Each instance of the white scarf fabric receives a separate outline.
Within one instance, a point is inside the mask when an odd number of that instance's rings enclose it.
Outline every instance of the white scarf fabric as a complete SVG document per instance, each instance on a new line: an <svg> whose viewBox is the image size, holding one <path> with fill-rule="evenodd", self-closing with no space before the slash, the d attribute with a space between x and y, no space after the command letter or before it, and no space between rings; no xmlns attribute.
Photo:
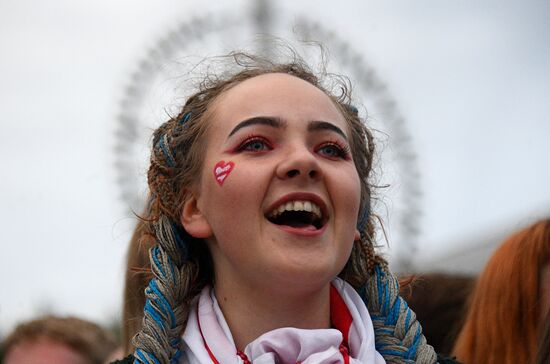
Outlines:
<svg viewBox="0 0 550 364"><path fill-rule="evenodd" d="M332 283L331 292L331 319L334 326L340 329L314 329L280 328L265 333L246 346L243 351L246 356L238 354L229 328L211 288L206 286L199 296L197 304L193 305L183 337L185 351L179 363L200 364L245 364L249 363L256 364L379 364L386 363L382 356L375 350L374 331L369 313L361 298L351 286L337 277Z"/></svg>

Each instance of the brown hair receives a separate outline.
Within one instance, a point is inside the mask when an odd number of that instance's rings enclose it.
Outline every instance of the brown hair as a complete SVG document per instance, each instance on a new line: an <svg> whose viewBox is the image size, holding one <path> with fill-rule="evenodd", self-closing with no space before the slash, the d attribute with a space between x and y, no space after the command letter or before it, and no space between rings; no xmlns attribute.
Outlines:
<svg viewBox="0 0 550 364"><path fill-rule="evenodd" d="M155 242L146 232L146 225L144 221L139 219L135 228L128 247L127 254L124 291L123 295L122 330L122 346L125 353L129 354L133 352L134 348L131 344L131 340L136 333L141 329L143 316L143 310L145 303L145 296L144 291L152 277L149 258L149 251Z"/></svg>
<svg viewBox="0 0 550 364"><path fill-rule="evenodd" d="M539 294L540 290L539 275L542 267L550 261L550 219L546 219L517 232L505 240L492 256L477 281L476 286L470 301L470 306L465 323L459 335L454 350L455 355L466 364L473 363L529 363L536 349L538 320L540 316Z"/></svg>
<svg viewBox="0 0 550 364"><path fill-rule="evenodd" d="M118 347L114 338L111 334L92 322L73 317L66 317L46 316L18 325L15 329L5 340L2 346L5 356L15 346L24 342L32 342L44 338L63 344L69 347L93 364L103 364Z"/></svg>

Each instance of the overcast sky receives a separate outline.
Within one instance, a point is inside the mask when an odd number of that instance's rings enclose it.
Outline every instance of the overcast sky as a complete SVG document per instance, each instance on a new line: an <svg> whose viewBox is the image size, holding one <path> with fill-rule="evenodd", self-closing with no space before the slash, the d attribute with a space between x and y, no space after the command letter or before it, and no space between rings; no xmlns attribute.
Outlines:
<svg viewBox="0 0 550 364"><path fill-rule="evenodd" d="M115 154L117 119L126 88L140 61L159 40L194 17L208 18L208 14L228 13L248 19L248 1L225 1L205 6L203 1L61 1L1 0L0 5L0 158L1 164L0 215L2 231L0 265L3 292L0 296L0 335L10 329L14 323L42 311L75 314L103 322L119 313L121 298L125 249L134 221L116 183ZM336 7L332 1L284 1L278 1L277 24L290 24L301 16L335 32L366 60L386 86L404 118L419 165L421 194L417 259L435 256L497 231L509 231L550 212L550 123L548 119L550 112L550 3L546 1L459 1L339 2L346 7ZM390 208L403 202L389 200ZM383 116L373 114L383 124Z"/></svg>

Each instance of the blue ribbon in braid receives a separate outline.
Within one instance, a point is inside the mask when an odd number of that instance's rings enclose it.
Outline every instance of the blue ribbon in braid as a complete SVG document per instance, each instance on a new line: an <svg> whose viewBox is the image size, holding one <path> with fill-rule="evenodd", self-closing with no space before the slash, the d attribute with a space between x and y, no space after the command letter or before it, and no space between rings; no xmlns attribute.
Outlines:
<svg viewBox="0 0 550 364"><path fill-rule="evenodd" d="M173 167L177 164L170 150L169 149L168 143L167 136L165 133L159 140L155 148L161 150L166 159L166 161L169 167Z"/></svg>
<svg viewBox="0 0 550 364"><path fill-rule="evenodd" d="M145 292L147 297L144 312L164 330L166 330L166 325L170 325L170 329L174 329L177 323L174 312L170 304L158 287L157 279L152 278ZM139 348L137 348L134 354L134 364L148 363L152 362L160 364L160 362L154 355ZM160 247L156 246L152 248L152 264L154 264L163 278L167 278L166 273L162 266L161 262L158 257ZM170 339L170 345L176 350L169 363L177 363L182 354L179 348L180 337ZM168 256L168 264L173 273L174 266L171 260ZM171 277L174 278L174 273Z"/></svg>
<svg viewBox="0 0 550 364"><path fill-rule="evenodd" d="M174 355L173 356L170 362L171 364L175 364L179 363L179 360L182 355L182 351L178 349ZM179 343L179 339L174 339L177 340Z"/></svg>
<svg viewBox="0 0 550 364"><path fill-rule="evenodd" d="M147 363L151 361L156 364L161 364L159 360L154 356L151 354L146 352L141 349L136 349L135 353L134 354L135 357L134 364Z"/></svg>
<svg viewBox="0 0 550 364"><path fill-rule="evenodd" d="M192 114L191 112L186 112L188 113L184 114L183 118L182 118L178 121L178 125L181 126L183 126L190 118Z"/></svg>
<svg viewBox="0 0 550 364"><path fill-rule="evenodd" d="M358 291L360 295L371 312L376 339L376 349L383 357L392 356L402 358L407 362L414 363L416 356L418 347L421 342L422 334L420 325L418 324L411 344L405 351L393 350L393 344L379 340L379 337L390 336L394 336L395 328L399 320L400 314L405 313L404 332L408 332L413 322L411 321L412 312L405 301L396 293L399 289L397 280L393 277L389 276L380 265L376 265L374 277L377 293L374 297L371 295L370 299L376 299L378 302L369 302L369 295L367 292L367 285L362 286ZM376 307L376 303L378 304L378 309L371 310L370 307ZM392 290L394 298L392 302Z"/></svg>
<svg viewBox="0 0 550 364"><path fill-rule="evenodd" d="M148 286L145 291L147 297L144 309L145 316L156 323L157 327L163 331L172 330L176 328L177 324L175 313L170 303L159 288L159 282L170 282L175 285L176 274L175 270L177 269L172 259L169 254L163 253L159 245L155 245L151 250L150 255L151 259L152 269L155 274L156 278L151 279ZM183 237L183 233L177 225L165 217L158 220L162 227L164 221L169 230L164 233L173 237L182 255L183 261L187 260L189 254L187 245ZM152 354L138 348L135 352L134 359L134 364L145 363L160 363L158 359ZM170 361L172 363L177 363L182 354L179 344L181 340L179 337L169 338L169 344L175 351ZM153 329L152 334L159 340L158 333Z"/></svg>
<svg viewBox="0 0 550 364"><path fill-rule="evenodd" d="M177 324L174 311L169 302L159 288L157 278L152 278L145 292L147 298L144 309L144 314L156 323L161 330L166 331L168 324L170 329L175 329ZM165 260L164 265L162 260L163 256L160 246L156 245L151 250L151 262L153 270L163 282L171 281L175 286L176 282L175 265L169 254L164 254ZM189 249L184 237L184 232L177 224L172 221L163 221L161 217L160 226L170 227L166 233L171 236L176 244L181 256L183 262L187 261L189 257ZM155 147L162 152L169 167L175 167L176 163L175 159L169 147L169 142L167 134L163 134L160 138ZM158 358L151 353L147 352L140 348L136 348L134 355L134 364L147 363L161 364ZM170 345L175 351L170 360L170 363L178 363L182 353L180 346L181 337L174 337L168 340ZM191 118L191 112L187 112L176 124L173 134L179 133L184 124ZM153 335L159 340L158 333L153 330Z"/></svg>
<svg viewBox="0 0 550 364"><path fill-rule="evenodd" d="M165 157L167 163L170 168L175 167L176 163L174 156L170 150L168 138L167 134L164 134L157 143L155 147L156 149L160 149ZM179 132L181 127L189 120L192 114L191 112L187 112L177 123L175 132Z"/></svg>
<svg viewBox="0 0 550 364"><path fill-rule="evenodd" d="M174 329L176 326L176 319L172 307L160 290L158 286L157 279L151 279L148 286L145 291L147 298L144 310L145 313L148 313L150 318L156 322L161 328L166 329L166 325L169 325L170 329ZM162 269L162 265L157 256L159 248L160 247L156 246L152 248L152 262L164 278L167 279L166 271ZM173 271L173 265L170 259L169 262L170 267ZM168 319L167 323L164 318Z"/></svg>

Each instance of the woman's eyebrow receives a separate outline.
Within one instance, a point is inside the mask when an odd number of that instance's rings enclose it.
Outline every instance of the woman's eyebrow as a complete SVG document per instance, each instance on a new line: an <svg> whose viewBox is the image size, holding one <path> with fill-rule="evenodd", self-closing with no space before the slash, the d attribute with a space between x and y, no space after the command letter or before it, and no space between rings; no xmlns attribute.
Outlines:
<svg viewBox="0 0 550 364"><path fill-rule="evenodd" d="M229 133L228 138L235 134L239 130L245 127L248 127L254 125L265 125L270 126L274 128L281 128L285 126L285 124L280 118L274 117L265 117L262 116L258 117L253 117L240 122L233 130Z"/></svg>
<svg viewBox="0 0 550 364"><path fill-rule="evenodd" d="M333 124L328 122L322 121L310 121L308 124L308 128L307 128L309 132L316 131L321 131L326 130L335 132L340 135L347 141L348 139L345 133L340 128Z"/></svg>

